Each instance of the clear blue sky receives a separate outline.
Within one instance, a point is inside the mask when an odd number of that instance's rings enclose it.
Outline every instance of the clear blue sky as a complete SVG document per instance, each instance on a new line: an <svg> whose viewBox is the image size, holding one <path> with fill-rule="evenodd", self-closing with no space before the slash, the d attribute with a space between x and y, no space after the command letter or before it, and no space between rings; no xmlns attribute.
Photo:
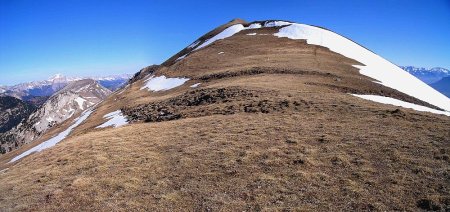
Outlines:
<svg viewBox="0 0 450 212"><path fill-rule="evenodd" d="M211 29L232 19L238 17L248 21L272 19L281 19L326 27L356 41L398 65L411 65L427 67L441 66L450 69L450 0L366 0L342 1L338 0L282 1L210 1L164 1L148 0L142 1L104 0L0 0L0 84L9 85L26 81L46 79L56 73L74 76L104 75L122 73L133 73L147 65L160 63Z"/></svg>

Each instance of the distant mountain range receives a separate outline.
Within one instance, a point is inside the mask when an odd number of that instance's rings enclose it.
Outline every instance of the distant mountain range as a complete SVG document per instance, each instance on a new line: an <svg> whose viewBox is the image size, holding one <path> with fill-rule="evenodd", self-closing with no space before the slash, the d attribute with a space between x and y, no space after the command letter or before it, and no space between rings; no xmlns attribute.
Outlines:
<svg viewBox="0 0 450 212"><path fill-rule="evenodd" d="M0 120L6 120L0 122L0 130L4 128L0 133L0 152L4 153L12 150L22 145L30 142L38 138L44 133L55 126L70 118L74 115L79 114L88 108L100 102L110 95L111 91L102 86L97 81L90 79L84 79L71 82L62 89L55 93L40 107L36 110L32 107L28 106L20 100L13 97L1 97L10 99L5 99L4 104L0 104L0 108L7 108L5 114L1 113ZM15 113L20 114L15 116Z"/></svg>
<svg viewBox="0 0 450 212"><path fill-rule="evenodd" d="M450 76L446 77L445 77L438 81L434 83L430 84L430 86L431 86L445 95L450 98Z"/></svg>
<svg viewBox="0 0 450 212"><path fill-rule="evenodd" d="M12 96L36 105L38 106L44 102L45 102L46 98L47 97L52 95L60 90L70 83L76 81L87 79L91 79L97 81L101 85L106 88L112 91L115 91L128 81L128 79L133 75L129 74L114 75L102 77L67 77L61 74L56 74L47 80L41 81L28 82L19 84L12 86L0 86L0 94L4 96Z"/></svg>
<svg viewBox="0 0 450 212"><path fill-rule="evenodd" d="M445 77L450 76L450 71L447 69L439 67L429 68L418 67L410 66L401 66L399 67L408 72L419 79L428 84L431 84L436 82Z"/></svg>
<svg viewBox="0 0 450 212"><path fill-rule="evenodd" d="M431 68L426 68L410 66L400 66L400 68L401 68L429 85L438 91L450 98L450 70L443 68L439 67Z"/></svg>

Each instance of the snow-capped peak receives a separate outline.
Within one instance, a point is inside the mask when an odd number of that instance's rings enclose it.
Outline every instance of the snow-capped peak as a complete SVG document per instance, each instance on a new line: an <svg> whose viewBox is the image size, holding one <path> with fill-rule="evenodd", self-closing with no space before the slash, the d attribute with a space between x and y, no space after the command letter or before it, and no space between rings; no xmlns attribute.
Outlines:
<svg viewBox="0 0 450 212"><path fill-rule="evenodd" d="M47 81L55 81L60 80L64 80L67 78L62 74L58 73L48 79Z"/></svg>
<svg viewBox="0 0 450 212"><path fill-rule="evenodd" d="M302 24L294 23L283 21L265 21L263 22L254 22L248 25L240 23L229 26L219 33L208 39L201 41L197 41L190 45L188 49L192 49L177 59L176 61L182 60L192 52L207 46L218 40L225 39L234 35L244 30L268 27L279 27L279 32L274 34L274 36L296 39L306 40L308 44L318 45L326 47L333 51L355 60L364 65L355 65L356 68L360 69L360 73L376 80L383 85L394 89L445 110L450 111L450 99L443 95L402 69L374 53L354 42L334 32L318 27Z"/></svg>
<svg viewBox="0 0 450 212"><path fill-rule="evenodd" d="M368 76L378 81L383 85L397 90L401 92L441 108L450 112L450 99L443 95L402 69L356 43L346 38L331 31L321 28L303 24L294 23L283 27L274 35L281 38L285 38L306 40L308 44L318 45L326 47L333 51L364 64L365 65L355 65L355 67L359 68L361 74Z"/></svg>

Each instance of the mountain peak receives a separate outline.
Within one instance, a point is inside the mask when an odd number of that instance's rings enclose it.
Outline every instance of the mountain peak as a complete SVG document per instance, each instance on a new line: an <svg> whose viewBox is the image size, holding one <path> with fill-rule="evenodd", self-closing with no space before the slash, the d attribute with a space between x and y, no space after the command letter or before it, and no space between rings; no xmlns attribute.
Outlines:
<svg viewBox="0 0 450 212"><path fill-rule="evenodd" d="M242 23L246 23L248 22L244 20L239 18L235 18L233 19L228 23L234 23L235 24Z"/></svg>
<svg viewBox="0 0 450 212"><path fill-rule="evenodd" d="M47 80L50 81L58 81L65 80L66 78L63 74L59 73L58 73L54 75Z"/></svg>

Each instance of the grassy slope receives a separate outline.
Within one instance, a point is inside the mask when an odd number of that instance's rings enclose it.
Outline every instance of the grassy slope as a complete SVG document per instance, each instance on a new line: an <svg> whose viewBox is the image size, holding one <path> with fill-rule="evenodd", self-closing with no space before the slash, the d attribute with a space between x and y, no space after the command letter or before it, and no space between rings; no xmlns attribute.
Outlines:
<svg viewBox="0 0 450 212"><path fill-rule="evenodd" d="M75 130L69 139L48 150L30 156L0 173L0 203L2 209L81 210L149 210L153 209L176 210L198 210L202 209L249 210L267 209L342 210L417 210L417 203L430 203L444 209L449 203L448 177L450 146L450 118L362 100L346 93L379 94L421 104L418 100L382 86L359 74L352 65L358 63L321 47L308 45L301 41L282 39L267 35L247 36L251 31L270 35L276 29L259 29L240 33L230 38L218 41L174 64L169 62L156 73L168 76L184 76L193 79L186 84L169 91L153 93L140 89L145 81L139 80L122 92L115 93L99 106L87 121ZM103 114L123 108L129 111L143 110L131 125L115 129L94 129L104 121ZM143 123L148 106L160 105L182 115L182 119L156 123ZM191 90L214 97L213 101L192 106L174 105L175 100L198 100ZM5 163L17 151L0 157L0 167L9 167ZM217 97L212 94L223 87L232 93ZM197 82L203 83L194 90L188 86ZM239 93L251 94L242 97ZM253 110L245 109L250 104Z"/></svg>
<svg viewBox="0 0 450 212"><path fill-rule="evenodd" d="M449 152L448 130L443 127L437 128L433 125L424 126L420 124L399 119L394 116L382 117L374 110L363 110L337 117L329 117L329 113L239 114L228 116L214 116L157 123L131 125L126 127L91 133L72 138L49 150L29 157L0 175L1 186L0 202L3 208L24 209L35 208L49 210L105 210L194 209L225 209L233 210L291 208L316 210L343 209L415 210L416 201L427 198L439 203L449 197L446 191L448 160L443 159ZM398 132L410 132L411 128L417 129L412 133L403 134ZM448 125L448 120L436 119Z"/></svg>

